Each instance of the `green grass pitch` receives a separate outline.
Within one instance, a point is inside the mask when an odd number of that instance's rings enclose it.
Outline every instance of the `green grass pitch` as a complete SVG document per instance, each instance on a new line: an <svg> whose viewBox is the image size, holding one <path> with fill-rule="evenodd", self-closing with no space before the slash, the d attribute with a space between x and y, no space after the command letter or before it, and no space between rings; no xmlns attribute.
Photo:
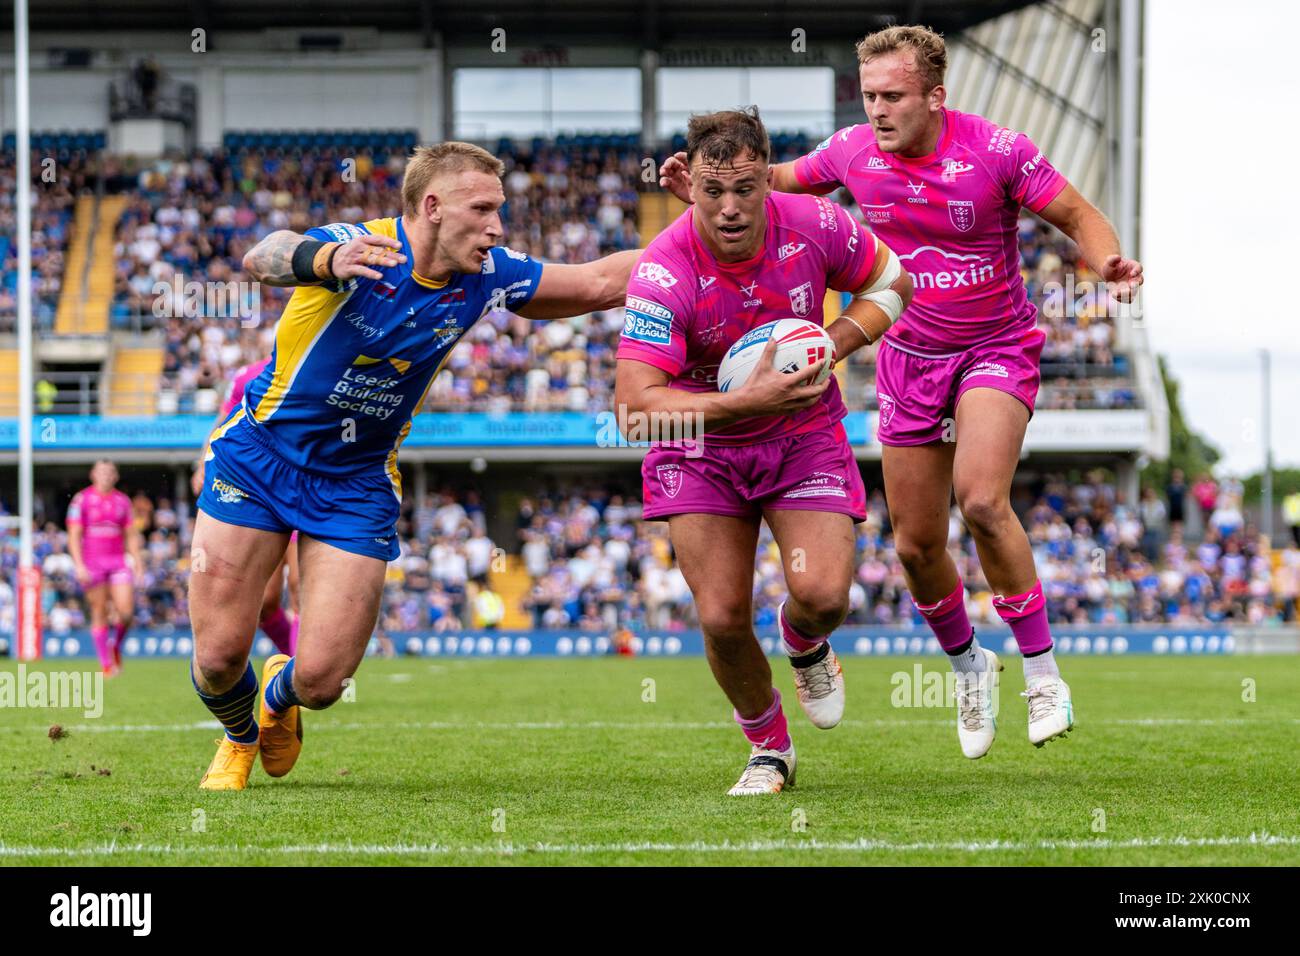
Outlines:
<svg viewBox="0 0 1300 956"><path fill-rule="evenodd" d="M1011 659L1003 679L999 738L986 758L970 762L960 755L950 708L896 707L893 674L911 675L916 658L845 658L848 701L845 723L831 731L815 730L798 710L787 665L772 661L799 755L797 786L774 798L727 798L748 750L703 659L367 660L356 675L355 700L306 717L305 752L291 775L274 781L257 768L243 793L205 793L196 789L218 734L193 694L182 660L128 660L123 676L105 684L104 715L90 721L74 710L0 708L0 862L7 865L434 864L814 864L969 865L1032 864L1163 865L1300 864L1300 777L1296 773L1300 720L1300 657L1062 658L1063 672L1073 689L1077 725L1071 737L1036 750L1027 742L1019 660ZM58 741L47 733L56 722L69 732ZM926 670L946 670L946 662L927 657Z"/></svg>

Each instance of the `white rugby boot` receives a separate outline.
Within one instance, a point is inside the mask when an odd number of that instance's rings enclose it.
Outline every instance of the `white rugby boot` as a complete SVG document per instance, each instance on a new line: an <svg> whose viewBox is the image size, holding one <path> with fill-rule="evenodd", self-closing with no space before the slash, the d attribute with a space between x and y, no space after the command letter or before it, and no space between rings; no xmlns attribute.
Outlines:
<svg viewBox="0 0 1300 956"><path fill-rule="evenodd" d="M964 757L977 760L989 751L996 735L996 718L999 687L999 674L1005 667L993 651L980 647L986 659L986 669L981 672L956 672L955 694L958 711L958 738Z"/></svg>
<svg viewBox="0 0 1300 956"><path fill-rule="evenodd" d="M798 701L807 718L819 729L831 729L839 723L843 716L845 704L845 688L841 665L827 639L812 651L800 654L786 642L782 635L782 646L792 666ZM784 601L778 612L778 631L785 606Z"/></svg>
<svg viewBox="0 0 1300 956"><path fill-rule="evenodd" d="M1028 682L1026 691L1021 694L1028 702L1028 733L1030 742L1037 747L1043 746L1049 739L1066 736L1073 726L1072 698L1069 686L1060 677L1037 677Z"/></svg>
<svg viewBox="0 0 1300 956"><path fill-rule="evenodd" d="M763 748L757 745L752 746L750 758L739 780L727 793L731 796L747 796L779 793L786 785L794 786L796 763L795 749L792 740L789 749L784 751Z"/></svg>

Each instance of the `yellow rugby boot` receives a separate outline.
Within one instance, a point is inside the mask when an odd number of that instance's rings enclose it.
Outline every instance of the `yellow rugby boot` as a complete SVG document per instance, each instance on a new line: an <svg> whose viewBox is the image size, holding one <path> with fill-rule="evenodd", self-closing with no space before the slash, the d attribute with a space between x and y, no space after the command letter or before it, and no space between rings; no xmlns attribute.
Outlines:
<svg viewBox="0 0 1300 956"><path fill-rule="evenodd" d="M267 710L265 702L265 691L271 680L291 659L288 655L278 654L268 659L263 667L259 703L260 751L263 769L271 777L282 777L292 769L301 752L303 735L303 726L298 705L291 706L284 714L273 715Z"/></svg>
<svg viewBox="0 0 1300 956"><path fill-rule="evenodd" d="M218 749L207 771L201 779L199 787L206 790L245 790L259 747L257 743L245 744L233 741L224 735L218 742Z"/></svg>

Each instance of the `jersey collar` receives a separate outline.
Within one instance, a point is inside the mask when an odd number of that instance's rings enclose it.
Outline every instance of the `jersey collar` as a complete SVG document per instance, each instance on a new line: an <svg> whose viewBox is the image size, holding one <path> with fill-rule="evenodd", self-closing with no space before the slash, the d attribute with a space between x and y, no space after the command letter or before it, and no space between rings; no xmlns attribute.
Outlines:
<svg viewBox="0 0 1300 956"><path fill-rule="evenodd" d="M413 266L414 260L412 249L404 228L402 216L397 216L396 221L396 229L397 237L402 245L402 251L407 257L407 263L402 265L413 281L425 288L432 290L439 290L445 288L457 276L441 281L434 280L421 275L415 271Z"/></svg>

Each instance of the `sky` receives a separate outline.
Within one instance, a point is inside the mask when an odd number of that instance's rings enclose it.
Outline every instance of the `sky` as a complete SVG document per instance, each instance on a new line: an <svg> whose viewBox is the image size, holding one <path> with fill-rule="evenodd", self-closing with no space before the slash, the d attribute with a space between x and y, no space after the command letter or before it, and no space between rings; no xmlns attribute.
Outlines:
<svg viewBox="0 0 1300 956"><path fill-rule="evenodd" d="M1300 283L1300 177L1292 168L1300 141L1296 126L1300 71L1290 51L1300 35L1300 5L1280 0L1244 0L1230 8L1203 0L1147 0L1143 158L1142 253L1145 277L1143 309L1154 350L1167 356L1180 385L1185 419L1225 454L1217 471L1242 475L1261 469L1264 461L1260 349L1271 349L1274 464L1300 468L1300 310L1292 300L1291 283Z"/></svg>

